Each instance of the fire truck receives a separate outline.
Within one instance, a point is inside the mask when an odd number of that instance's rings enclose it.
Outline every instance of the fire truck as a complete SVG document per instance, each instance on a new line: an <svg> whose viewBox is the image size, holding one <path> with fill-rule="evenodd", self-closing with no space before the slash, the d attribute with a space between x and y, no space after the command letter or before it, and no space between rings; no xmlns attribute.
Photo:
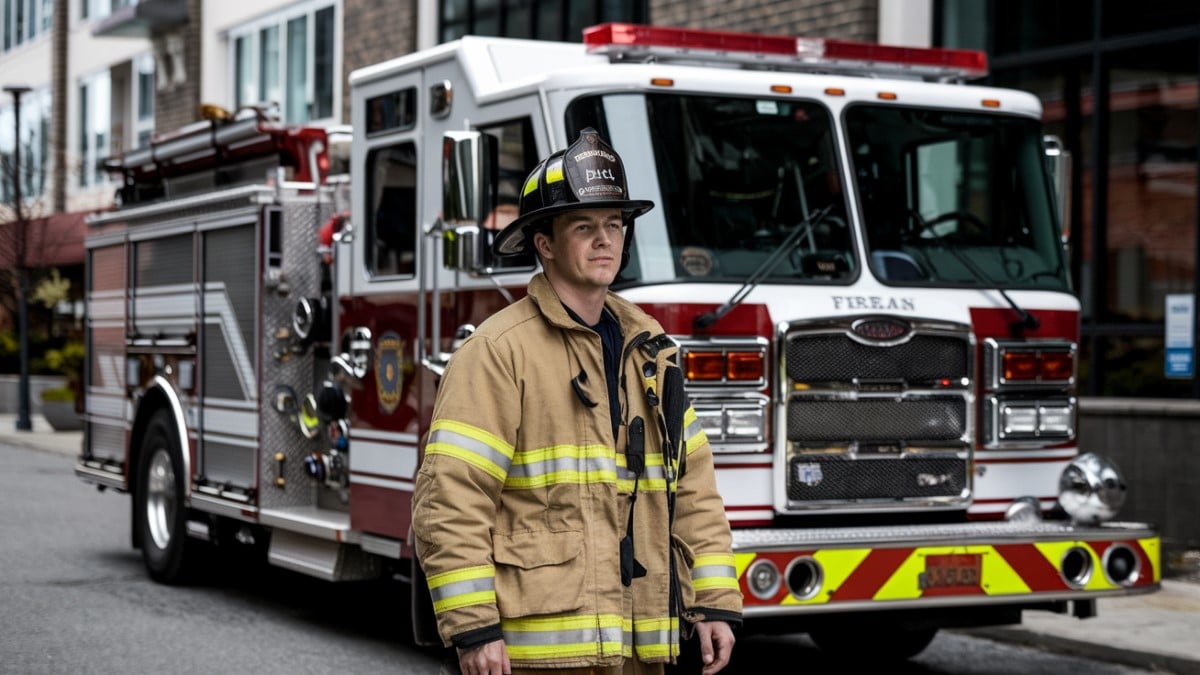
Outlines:
<svg viewBox="0 0 1200 675"><path fill-rule="evenodd" d="M189 577L201 548L250 546L274 565L332 581L398 577L413 584L415 639L436 642L429 601L410 541L411 497L438 381L456 346L487 318L522 295L537 261L493 256L490 241L514 214L525 177L538 161L593 126L623 155L632 196L658 205L637 222L631 261L613 288L657 318L677 344L689 395L714 452L717 478L731 526L747 631L809 632L821 647L905 658L921 651L941 628L1017 623L1028 609L1092 616L1099 598L1151 592L1160 586L1160 537L1151 525L1115 521L1126 488L1114 464L1077 446L1079 302L1072 291L1061 209L1070 156L1040 128L1041 104L1029 93L967 84L988 72L983 53L607 23L587 30L581 45L472 36L358 70L350 76L351 127L287 126L260 107L216 115L107 162L120 181L117 207L92 218L88 237L86 435L75 473L84 481L131 495L131 537L153 579L173 584Z"/></svg>

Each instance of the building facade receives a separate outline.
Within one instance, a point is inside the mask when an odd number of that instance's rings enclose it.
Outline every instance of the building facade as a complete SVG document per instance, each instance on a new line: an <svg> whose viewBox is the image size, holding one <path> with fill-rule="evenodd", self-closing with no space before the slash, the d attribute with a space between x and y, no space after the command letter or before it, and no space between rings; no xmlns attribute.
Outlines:
<svg viewBox="0 0 1200 675"><path fill-rule="evenodd" d="M364 0L58 0L0 0L0 85L24 84L33 88L22 100L23 193L43 232L68 226L82 232L82 214L108 206L114 187L98 169L99 159L134 148L153 137L199 119L199 104L212 103L228 110L272 101L286 122L350 124L347 81L353 70L468 34L577 41L584 26L611 21L981 49L990 55L988 83L1030 90L1043 100L1048 131L1060 137L1074 156L1069 231L1073 279L1084 303L1080 392L1095 396L1200 398L1197 379L1167 377L1165 366L1166 299L1195 294L1197 287L1197 119L1200 59L1200 8L1183 0L1164 0L1145 6L1111 0L671 0L423 0L395 4ZM9 158L15 143L12 99L0 97L0 153ZM31 265L82 262L82 247L74 244L66 255L36 257ZM66 29L55 52L55 9L65 16ZM65 64L61 95L54 94L55 59ZM0 203L12 200L12 182L0 186ZM2 209L0 221L12 220L11 209Z"/></svg>

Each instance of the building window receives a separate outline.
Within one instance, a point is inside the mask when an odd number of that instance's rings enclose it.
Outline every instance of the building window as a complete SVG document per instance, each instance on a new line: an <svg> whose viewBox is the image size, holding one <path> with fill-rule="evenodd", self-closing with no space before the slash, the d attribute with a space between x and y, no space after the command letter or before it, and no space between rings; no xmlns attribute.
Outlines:
<svg viewBox="0 0 1200 675"><path fill-rule="evenodd" d="M581 0L442 0L439 5L439 34L443 43L467 35L480 35L567 41L581 41L583 29L592 25L612 21L644 23L648 16L646 0L616 0L600 3Z"/></svg>
<svg viewBox="0 0 1200 675"><path fill-rule="evenodd" d="M49 31L53 12L51 0L0 0L4 6L0 17L0 33L2 37L0 45L4 51L8 51Z"/></svg>
<svg viewBox="0 0 1200 675"><path fill-rule="evenodd" d="M79 175L79 186L86 188L95 187L107 182L106 176L98 167L99 162L111 154L111 78L108 70L80 81L79 89L80 114L79 118L80 130L78 154L80 160Z"/></svg>
<svg viewBox="0 0 1200 675"><path fill-rule="evenodd" d="M20 141L21 185L23 199L35 198L45 193L49 156L50 95L48 90L39 90L25 94L21 99ZM0 108L0 202L11 203L14 197L12 174L14 166L14 151L17 146L15 134L16 128L15 111L10 98L2 102L6 107Z"/></svg>
<svg viewBox="0 0 1200 675"><path fill-rule="evenodd" d="M103 18L107 16L117 9L134 4L139 0L81 0L81 17L85 19L89 19L93 20ZM52 4L52 0L46 0L46 4Z"/></svg>
<svg viewBox="0 0 1200 675"><path fill-rule="evenodd" d="M154 65L154 57L150 54L146 54L133 60L132 64L134 87L134 92L133 96L135 103L134 123L135 147L142 147L148 145L152 139L154 127L155 70Z"/></svg>
<svg viewBox="0 0 1200 675"><path fill-rule="evenodd" d="M1200 9L1194 2L1127 3L1110 0L1067 2L936 0L939 43L949 46L989 49L991 60L990 84L1029 91L1041 98L1046 132L1059 136L1074 155L1069 225L1073 277L1081 298L1080 389L1092 396L1200 397L1200 385L1193 380L1169 378L1165 371L1165 298L1172 294L1197 294L1198 171L1196 161L1200 75L1197 60L1196 24Z"/></svg>
<svg viewBox="0 0 1200 675"><path fill-rule="evenodd" d="M233 99L236 107L258 104L277 104L285 122L298 123L317 121L332 121L340 107L337 103L337 86L340 56L335 41L336 4L325 2L309 2L241 26L230 32L233 69Z"/></svg>

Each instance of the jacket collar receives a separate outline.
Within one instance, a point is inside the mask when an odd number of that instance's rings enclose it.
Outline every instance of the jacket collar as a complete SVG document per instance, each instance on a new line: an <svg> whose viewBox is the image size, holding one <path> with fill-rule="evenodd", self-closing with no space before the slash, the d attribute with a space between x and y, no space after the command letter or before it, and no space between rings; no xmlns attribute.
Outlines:
<svg viewBox="0 0 1200 675"><path fill-rule="evenodd" d="M550 324L563 329L581 329L585 328L571 317L544 273L540 272L531 279L528 288L528 294ZM616 318L622 328L622 332L627 339L643 331L650 331L654 335L663 331L656 322L635 305L608 290L605 306Z"/></svg>

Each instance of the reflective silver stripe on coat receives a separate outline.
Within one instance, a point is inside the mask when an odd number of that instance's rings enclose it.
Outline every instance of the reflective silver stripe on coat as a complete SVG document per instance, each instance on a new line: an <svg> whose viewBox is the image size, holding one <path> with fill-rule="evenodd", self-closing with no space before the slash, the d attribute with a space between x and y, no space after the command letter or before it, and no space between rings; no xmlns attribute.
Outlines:
<svg viewBox="0 0 1200 675"><path fill-rule="evenodd" d="M454 446L475 454L507 473L511 465L511 458L484 442L445 428L440 428L432 431L429 436L428 445L440 444Z"/></svg>
<svg viewBox="0 0 1200 675"><path fill-rule="evenodd" d="M448 583L435 588L429 588L434 604L450 598L471 593L494 591L494 577L485 577Z"/></svg>
<svg viewBox="0 0 1200 675"><path fill-rule="evenodd" d="M615 472L615 462L612 458L594 457L559 456L544 460L527 463L514 463L509 467L508 474L510 478L531 478L559 472L573 472L594 474L606 472L611 474Z"/></svg>

